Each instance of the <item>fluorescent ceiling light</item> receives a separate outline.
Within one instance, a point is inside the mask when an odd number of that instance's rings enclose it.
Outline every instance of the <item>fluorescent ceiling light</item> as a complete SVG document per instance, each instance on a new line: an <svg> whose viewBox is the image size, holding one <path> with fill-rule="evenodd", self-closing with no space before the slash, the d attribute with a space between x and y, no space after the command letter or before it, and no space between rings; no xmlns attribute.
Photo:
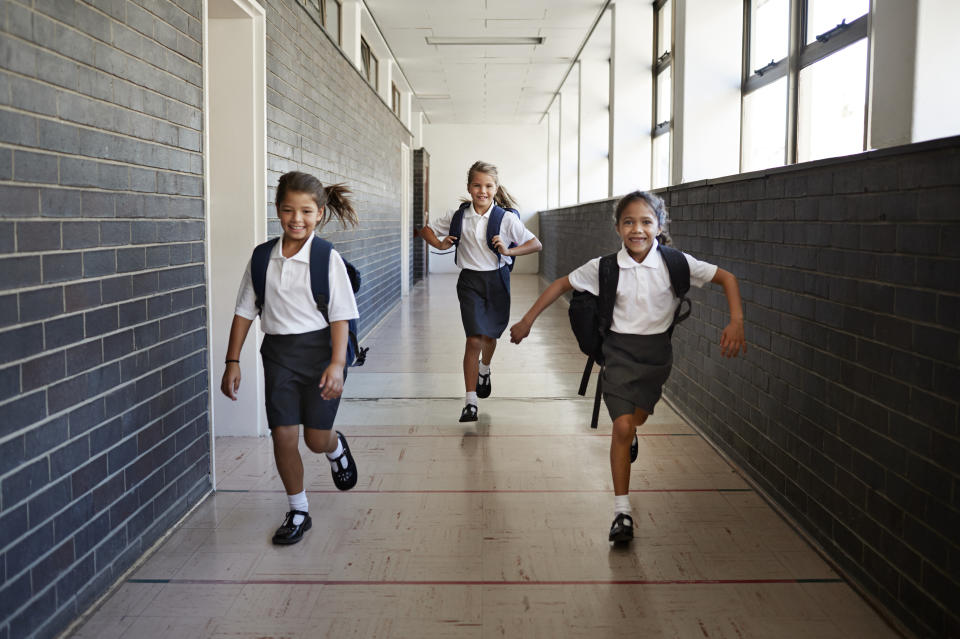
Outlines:
<svg viewBox="0 0 960 639"><path fill-rule="evenodd" d="M519 37L451 37L427 36L425 39L427 44L434 45L467 45L478 46L501 45L538 45L543 43L546 38L541 36Z"/></svg>
<svg viewBox="0 0 960 639"><path fill-rule="evenodd" d="M448 94L416 94L416 98L419 100L449 100L451 96Z"/></svg>

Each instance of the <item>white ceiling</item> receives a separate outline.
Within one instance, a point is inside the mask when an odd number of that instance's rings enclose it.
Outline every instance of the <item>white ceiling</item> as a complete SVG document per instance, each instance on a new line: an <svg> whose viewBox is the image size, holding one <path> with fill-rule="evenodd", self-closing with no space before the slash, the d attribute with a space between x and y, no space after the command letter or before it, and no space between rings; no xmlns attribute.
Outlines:
<svg viewBox="0 0 960 639"><path fill-rule="evenodd" d="M606 0L366 0L366 4L380 28L414 93L414 101L423 109L430 123L471 123L526 124L539 122L599 13L606 4ZM427 45L425 37L543 36L545 41L539 45Z"/></svg>

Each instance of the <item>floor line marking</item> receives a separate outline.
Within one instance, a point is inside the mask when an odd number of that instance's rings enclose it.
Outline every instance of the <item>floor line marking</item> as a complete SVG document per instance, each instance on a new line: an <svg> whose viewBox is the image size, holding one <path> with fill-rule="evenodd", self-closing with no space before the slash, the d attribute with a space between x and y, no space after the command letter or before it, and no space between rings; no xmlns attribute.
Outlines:
<svg viewBox="0 0 960 639"><path fill-rule="evenodd" d="M217 579L145 579L129 578L128 583L191 585L315 585L346 586L513 586L566 586L589 585L736 585L769 584L832 583L845 583L839 578L801 579L797 578L741 579L723 579L653 580L634 579L612 580L558 580L554 581L516 580L347 580L325 579L249 579L245 580Z"/></svg>
<svg viewBox="0 0 960 639"><path fill-rule="evenodd" d="M438 433L434 434L427 433L405 434L350 434L350 439L361 438L490 438L542 438L547 437L551 438L566 437L600 437L605 438L609 437L611 433L571 433L567 434L559 433L525 434L487 434L467 431L459 434ZM637 433L637 437L700 437L695 433Z"/></svg>
<svg viewBox="0 0 960 639"><path fill-rule="evenodd" d="M586 494L609 493L612 489L606 489L411 489L407 490L395 489L374 490L356 489L349 490L349 494L495 494L499 493L518 494ZM630 493L721 493L754 492L753 488L694 488L690 489L633 489ZM235 493L278 494L286 492L280 489L217 489L216 492ZM341 494L345 491L331 489L306 489L305 492L316 494Z"/></svg>

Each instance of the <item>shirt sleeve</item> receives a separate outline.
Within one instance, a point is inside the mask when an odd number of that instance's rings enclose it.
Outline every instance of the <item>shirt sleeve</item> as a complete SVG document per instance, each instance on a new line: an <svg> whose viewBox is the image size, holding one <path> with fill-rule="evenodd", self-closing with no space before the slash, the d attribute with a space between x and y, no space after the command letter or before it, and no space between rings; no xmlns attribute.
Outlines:
<svg viewBox="0 0 960 639"><path fill-rule="evenodd" d="M597 257L589 261L569 274L568 278L572 287L577 291L582 292L586 291L594 295L599 295L599 263L601 258Z"/></svg>
<svg viewBox="0 0 960 639"><path fill-rule="evenodd" d="M336 250L331 249L328 274L330 295L328 307L329 322L355 319L359 318L356 302L345 264L342 258Z"/></svg>
<svg viewBox="0 0 960 639"><path fill-rule="evenodd" d="M449 210L437 219L430 221L428 225L438 237L443 237L448 235L452 218L456 210Z"/></svg>
<svg viewBox="0 0 960 639"><path fill-rule="evenodd" d="M256 319L258 312L256 305L256 296L252 281L251 270L251 264L248 262L242 278L236 301L235 314L249 320Z"/></svg>
<svg viewBox="0 0 960 639"><path fill-rule="evenodd" d="M523 223L517 215L507 211L501 224L501 235L508 247L511 242L520 245L536 237Z"/></svg>
<svg viewBox="0 0 960 639"><path fill-rule="evenodd" d="M700 288L706 283L711 281L714 277L718 268L716 265L696 259L689 254L683 253L688 263L690 271L690 281L691 285Z"/></svg>

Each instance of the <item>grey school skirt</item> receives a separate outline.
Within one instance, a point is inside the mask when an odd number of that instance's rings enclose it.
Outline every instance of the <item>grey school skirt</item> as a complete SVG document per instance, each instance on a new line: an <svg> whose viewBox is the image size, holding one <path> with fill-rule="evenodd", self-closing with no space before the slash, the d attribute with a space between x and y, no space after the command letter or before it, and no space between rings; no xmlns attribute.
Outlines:
<svg viewBox="0 0 960 639"><path fill-rule="evenodd" d="M603 348L605 363L603 371L603 397L612 421L625 414L632 414L637 407L652 415L655 405L661 396L663 385L669 376L672 366L672 344L668 333L649 335L623 334L610 332L604 337Z"/></svg>
<svg viewBox="0 0 960 639"><path fill-rule="evenodd" d="M465 336L480 335L496 338L500 337L508 325L510 309L510 273L507 265L498 270L485 271L461 270L457 285L457 290Z"/></svg>

